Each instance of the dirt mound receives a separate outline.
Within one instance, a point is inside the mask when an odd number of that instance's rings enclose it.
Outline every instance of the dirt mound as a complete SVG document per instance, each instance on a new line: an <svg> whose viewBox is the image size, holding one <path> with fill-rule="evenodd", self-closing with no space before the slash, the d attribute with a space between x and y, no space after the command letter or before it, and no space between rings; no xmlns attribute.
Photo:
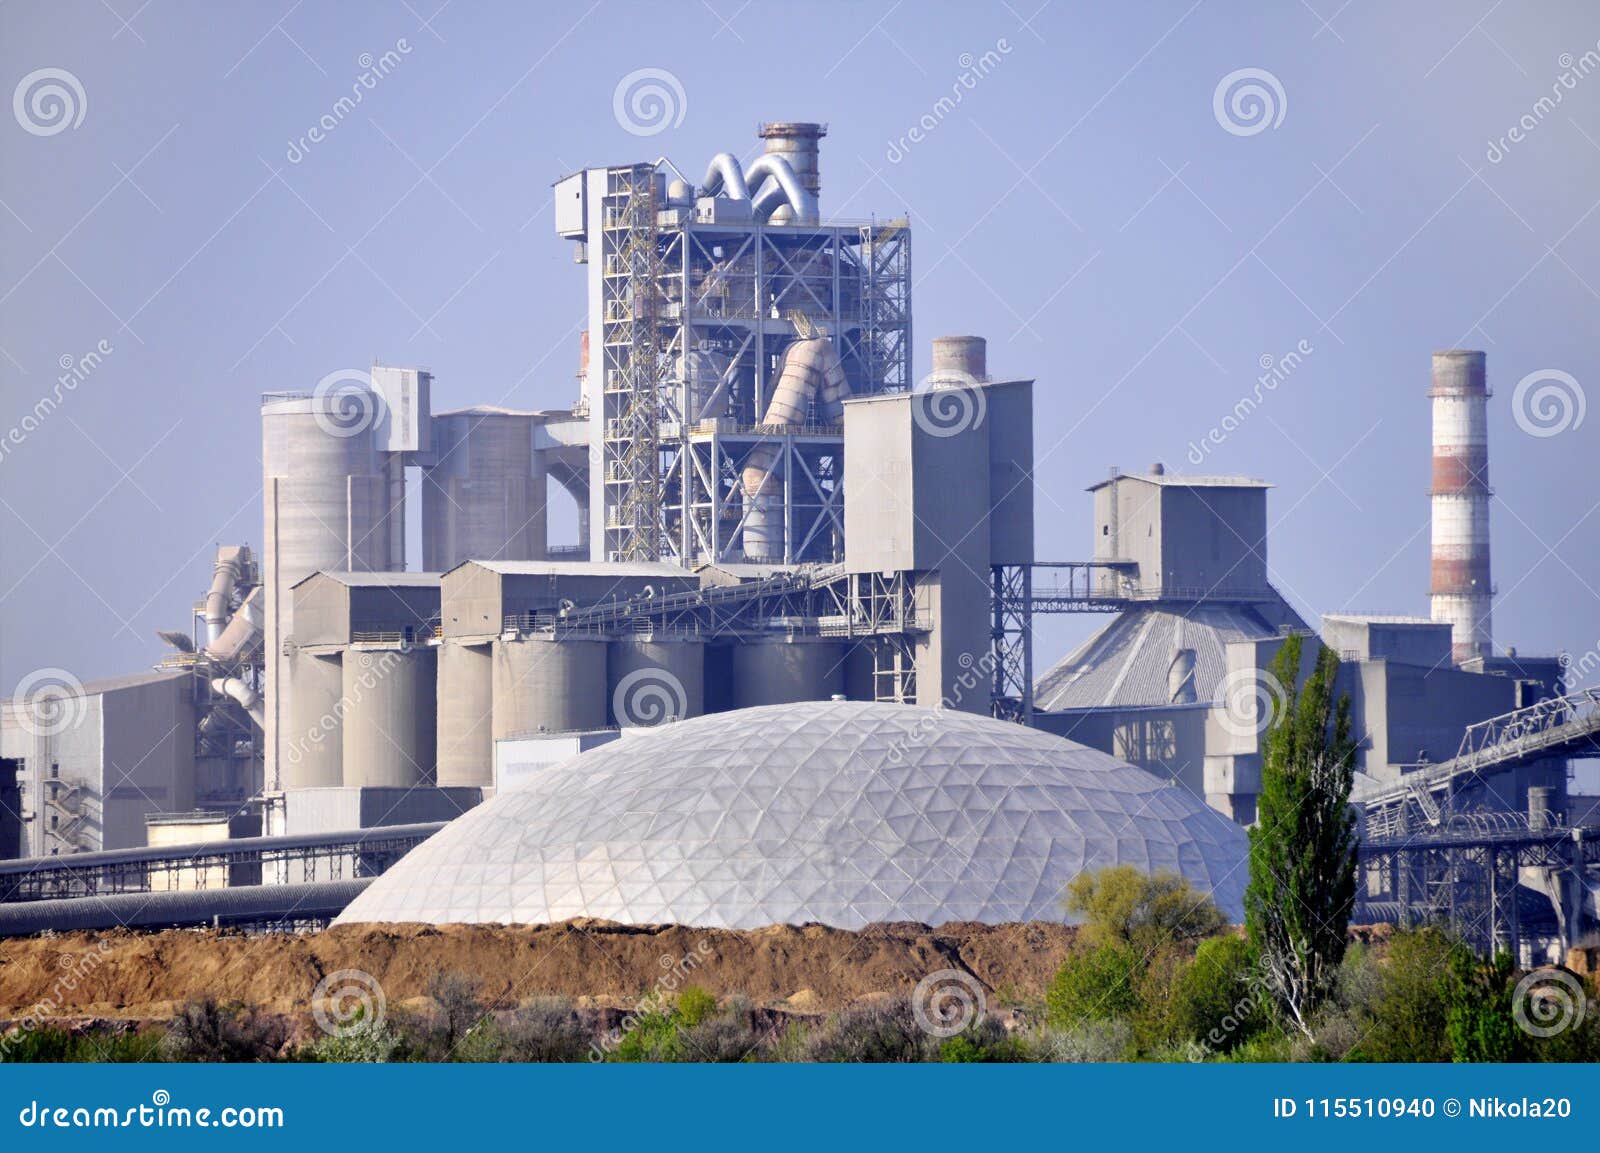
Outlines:
<svg viewBox="0 0 1600 1153"><path fill-rule="evenodd" d="M758 1005L808 1013L825 1012L866 997L910 990L927 975L949 968L969 973L1002 1001L1038 1000L1071 946L1074 928L1043 922L994 926L957 922L936 928L912 923L883 924L852 933L819 925L777 926L748 931L624 925L581 919L542 926L342 925L317 934L252 936L207 930L84 932L0 942L0 1021L25 1017L149 1019L168 1016L179 1004L205 997L284 1014L305 1013L322 979L345 969L371 976L391 1004L421 998L437 973L467 974L497 1007L510 1007L542 995L562 994L590 1005L628 1005L657 989L668 991L694 983L718 995L742 993Z"/></svg>

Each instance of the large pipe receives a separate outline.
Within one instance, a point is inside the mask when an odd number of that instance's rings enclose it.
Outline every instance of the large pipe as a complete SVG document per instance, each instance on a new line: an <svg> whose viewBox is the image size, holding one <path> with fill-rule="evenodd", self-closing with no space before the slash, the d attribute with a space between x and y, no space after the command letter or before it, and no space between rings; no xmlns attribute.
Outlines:
<svg viewBox="0 0 1600 1153"><path fill-rule="evenodd" d="M1483 351L1447 350L1432 355L1432 434L1433 472L1431 492L1432 521L1431 618L1452 625L1454 661L1492 654L1492 592L1490 558L1486 365Z"/></svg>
<svg viewBox="0 0 1600 1153"><path fill-rule="evenodd" d="M834 344L827 337L819 336L795 341L784 352L777 384L761 424L785 430L802 426L814 399L826 424L842 420L843 402L850 394L849 382ZM784 523L783 514L785 485L779 444L766 443L755 446L746 459L742 475L742 487L747 507L743 532L743 547L746 558L782 560L784 556Z"/></svg>
<svg viewBox="0 0 1600 1153"><path fill-rule="evenodd" d="M793 172L802 188L803 196L789 199L788 207L779 204L771 214L771 222L777 224L788 223L815 224L818 220L818 201L820 192L819 141L827 132L826 125L810 122L768 122L761 125L757 133L765 142L764 160L770 158L782 161L785 168ZM753 184L757 183L751 174L755 168L753 164L746 174Z"/></svg>
<svg viewBox="0 0 1600 1153"><path fill-rule="evenodd" d="M220 661L233 661L248 653L258 640L264 628L264 599L262 586L257 585L241 603L226 626L214 640L206 646L206 654Z"/></svg>
<svg viewBox="0 0 1600 1153"><path fill-rule="evenodd" d="M752 186L760 191L753 197L752 212L757 220L770 220L774 223L792 222L814 224L820 219L817 199L783 156L770 153L764 154L744 168L731 153L724 152L712 157L699 195L708 196L724 195L731 200L752 200Z"/></svg>
<svg viewBox="0 0 1600 1153"><path fill-rule="evenodd" d="M211 683L214 690L233 699L241 705L256 724L264 727L265 721L264 709L261 702L260 694L238 677L214 678Z"/></svg>
<svg viewBox="0 0 1600 1153"><path fill-rule="evenodd" d="M208 646L216 643L222 634L227 621L229 605L233 591L238 581L246 554L245 546L224 546L218 550L212 583L205 599L204 616Z"/></svg>

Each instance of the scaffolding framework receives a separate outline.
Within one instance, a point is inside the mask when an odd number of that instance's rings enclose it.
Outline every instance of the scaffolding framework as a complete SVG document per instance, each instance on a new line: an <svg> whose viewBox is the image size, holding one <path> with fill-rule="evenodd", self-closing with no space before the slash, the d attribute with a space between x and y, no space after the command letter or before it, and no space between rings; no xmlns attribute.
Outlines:
<svg viewBox="0 0 1600 1153"><path fill-rule="evenodd" d="M784 564L837 561L843 555L842 425L822 423L814 410L799 424L764 424L786 348L797 339L820 334L833 341L854 397L905 390L911 387L911 233L905 221L804 224L756 222L733 201L706 199L691 204L665 203L663 173L653 164L607 169L601 221L602 251L587 258L600 261L603 541L601 561L670 561L685 566L751 559ZM782 514L781 552L752 558L744 548L744 529L757 498L769 498ZM759 492L747 495L740 474L752 455L777 457Z"/></svg>

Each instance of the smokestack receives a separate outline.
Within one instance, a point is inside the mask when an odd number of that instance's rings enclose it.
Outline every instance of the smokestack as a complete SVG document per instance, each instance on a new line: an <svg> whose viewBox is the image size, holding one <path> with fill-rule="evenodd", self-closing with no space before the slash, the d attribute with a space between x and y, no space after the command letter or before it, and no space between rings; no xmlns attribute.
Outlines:
<svg viewBox="0 0 1600 1153"><path fill-rule="evenodd" d="M815 197L820 194L819 141L828 132L825 124L806 122L768 122L760 125L757 135L765 140L765 153L775 154L788 161L803 187ZM793 222L796 215L791 207L786 204L774 209L769 220L775 224Z"/></svg>
<svg viewBox="0 0 1600 1153"><path fill-rule="evenodd" d="M1432 431L1433 479L1430 494L1432 511L1431 618L1452 624L1454 660L1459 663L1472 657L1492 655L1489 507L1485 354L1481 351L1449 350L1432 355Z"/></svg>
<svg viewBox="0 0 1600 1153"><path fill-rule="evenodd" d="M929 377L929 384L934 387L979 383L987 381L985 338L974 336L945 336L933 338L932 346L932 371Z"/></svg>

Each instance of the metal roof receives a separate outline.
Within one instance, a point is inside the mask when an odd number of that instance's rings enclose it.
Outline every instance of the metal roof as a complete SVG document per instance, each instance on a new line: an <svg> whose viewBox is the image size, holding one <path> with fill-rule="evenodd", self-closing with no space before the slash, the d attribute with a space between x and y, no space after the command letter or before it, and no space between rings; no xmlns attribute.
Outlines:
<svg viewBox="0 0 1600 1153"><path fill-rule="evenodd" d="M297 588L318 576L326 577L348 587L434 587L440 583L442 573L355 571L319 571L304 578L293 586Z"/></svg>
<svg viewBox="0 0 1600 1153"><path fill-rule="evenodd" d="M622 577L666 577L693 580L695 575L688 570L665 562L524 561L502 560L467 560L455 568L475 565L502 575Z"/></svg>
<svg viewBox="0 0 1600 1153"><path fill-rule="evenodd" d="M1190 476L1168 473L1130 473L1109 477L1089 486L1086 491L1093 492L1115 481L1128 480L1138 480L1164 487L1221 488L1253 488L1264 489L1274 487L1271 483L1261 479L1242 476Z"/></svg>
<svg viewBox="0 0 1600 1153"><path fill-rule="evenodd" d="M1274 605L1203 603L1180 610L1156 605L1136 607L1123 612L1036 682L1035 708L1045 711L1162 705L1172 703L1167 676L1178 649L1192 649L1195 654L1194 680L1197 702L1210 702L1226 674L1226 647L1229 643L1274 639L1282 635L1281 627L1263 613ZM1279 602L1276 608L1288 626L1302 631L1307 626L1287 604Z"/></svg>

